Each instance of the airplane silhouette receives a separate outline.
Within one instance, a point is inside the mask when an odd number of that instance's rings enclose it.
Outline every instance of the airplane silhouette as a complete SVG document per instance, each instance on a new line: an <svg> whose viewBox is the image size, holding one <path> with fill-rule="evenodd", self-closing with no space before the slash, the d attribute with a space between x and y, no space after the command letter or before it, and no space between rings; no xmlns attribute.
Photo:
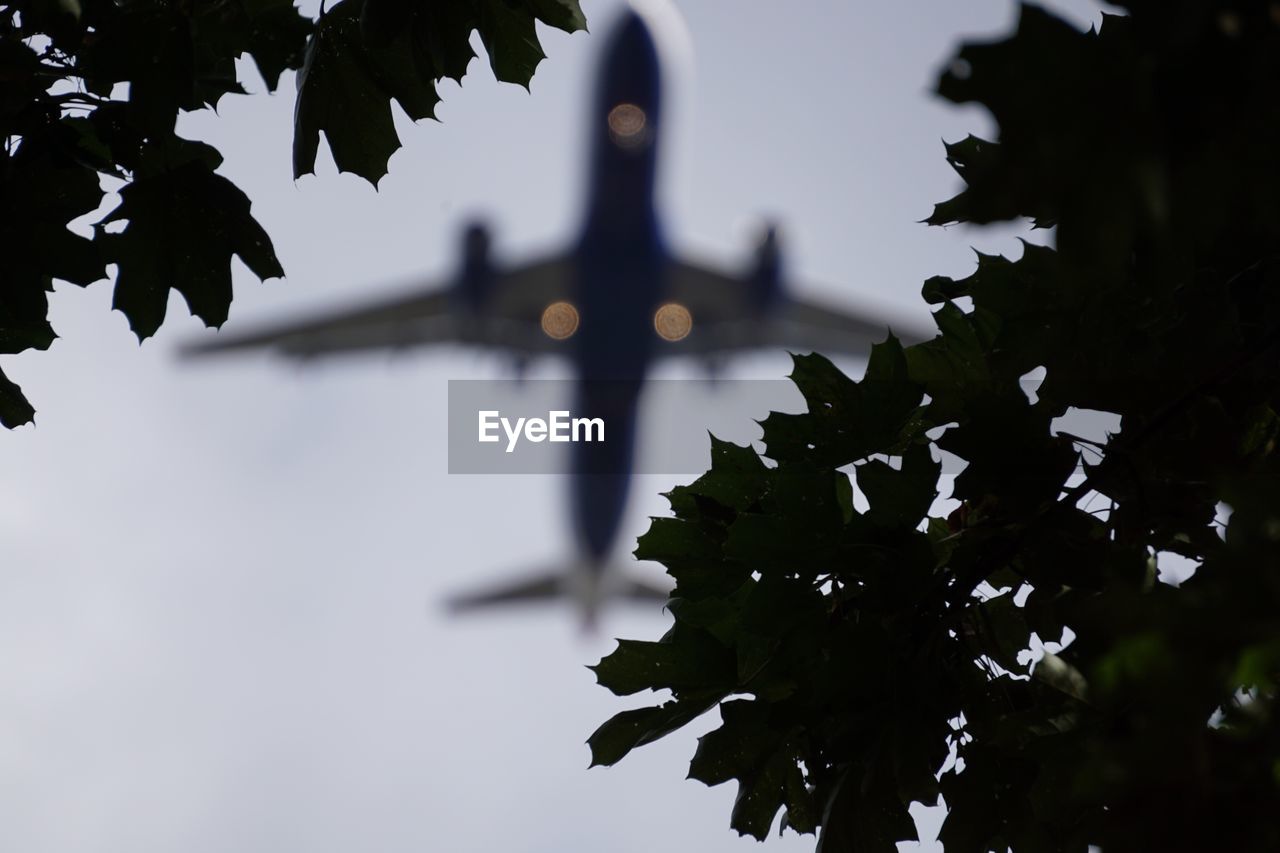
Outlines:
<svg viewBox="0 0 1280 853"><path fill-rule="evenodd" d="M353 310L192 344L184 352L198 355L265 348L299 360L372 349L397 349L428 344L461 343L511 352L522 359L546 355L568 357L577 369L575 411L605 415L611 431L607 443L571 445L570 505L579 543L579 558L571 565L452 599L454 611L564 597L574 600L589 625L606 599L664 600L667 592L609 562L629 492L638 405L644 378L654 360L682 356L713 358L737 351L780 347L861 356L888 333L888 324L873 311L847 312L790 294L777 229L766 227L747 270L735 274L676 257L669 251L654 198L662 100L659 51L651 27L639 12L628 10L608 38L592 112L590 182L580 235L567 249L532 263L502 268L491 261L489 230L478 223L465 228L460 268L450 282ZM931 336L906 324L895 324L900 339L917 340Z"/></svg>

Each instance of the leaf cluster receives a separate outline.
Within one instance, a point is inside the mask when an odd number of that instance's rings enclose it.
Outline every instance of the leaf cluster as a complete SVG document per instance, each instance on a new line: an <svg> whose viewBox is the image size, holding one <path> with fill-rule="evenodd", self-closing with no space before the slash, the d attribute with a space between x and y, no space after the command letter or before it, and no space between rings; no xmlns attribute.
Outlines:
<svg viewBox="0 0 1280 853"><path fill-rule="evenodd" d="M391 109L392 100L413 120L432 118L439 99L435 85L445 77L460 83L474 54L470 41L471 34L478 31L496 79L527 87L538 64L545 56L535 31L536 20L571 33L587 27L577 0L339 0L319 20L300 76L293 156L295 178L313 171L321 131L325 134L339 171L351 171L376 184L387 171L387 160L401 146L394 128Z"/></svg>
<svg viewBox="0 0 1280 853"><path fill-rule="evenodd" d="M674 580L671 629L657 642L624 641L594 668L601 683L620 695L669 690L669 701L615 715L590 737L593 764L609 764L717 707L722 725L699 740L689 775L708 784L738 782L731 827L762 839L773 824L817 834L821 851L890 850L916 833L907 806L944 800L949 812L940 837L949 851L1131 849L1278 850L1280 831L1266 816L1280 812L1280 453L1280 86L1280 15L1263 3L1134 2L1085 33L1035 6L1023 6L1015 31L995 42L964 45L938 83L944 98L984 105L999 123L998 140L968 139L946 147L965 190L935 209L931 224L1022 219L1056 230L1056 248L1027 245L1018 259L981 255L971 276L924 283L940 334L904 351L893 338L874 348L863 380L850 380L819 355L796 357L792 378L807 400L807 413L764 420L764 454L713 440L710 472L669 493L672 516L654 519L636 554L662 563ZM1082 409L1113 413L1120 430L1099 440L1070 435L1062 417ZM1194 562L1195 575L1177 587L1157 579L1157 563L1170 555ZM960 469L950 487L955 511L934 517L943 459ZM1054 654L1029 650L1069 638ZM1028 394L1027 374L1045 378Z"/></svg>
<svg viewBox="0 0 1280 853"><path fill-rule="evenodd" d="M438 99L434 83L446 76L461 80L471 58L470 35L478 29L498 79L526 85L542 55L534 21L572 31L586 27L577 0L341 0L314 21L300 14L291 0L0 0L0 319L0 355L48 348L56 337L48 318L47 296L55 279L83 286L105 278L114 267L114 302L141 341L155 333L165 317L170 291L181 293L193 313L210 326L222 325L232 299L230 259L236 255L261 279L284 275L269 238L250 212L250 199L218 170L222 156L210 146L175 133L179 113L216 107L224 95L246 93L235 60L250 57L268 90L274 91L284 70L299 69L294 151L295 177L313 170L321 130L326 134L338 167L377 183L399 143L391 120L393 99L413 120L430 117ZM35 411L18 386L0 373L0 423L9 428L32 421ZM91 237L68 229L70 224L101 209L107 189L119 192L119 204L94 223Z"/></svg>

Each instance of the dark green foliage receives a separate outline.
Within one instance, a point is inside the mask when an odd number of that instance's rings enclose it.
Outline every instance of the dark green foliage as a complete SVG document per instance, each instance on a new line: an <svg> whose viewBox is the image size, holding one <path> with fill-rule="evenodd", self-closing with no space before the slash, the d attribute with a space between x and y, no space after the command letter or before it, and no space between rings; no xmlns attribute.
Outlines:
<svg viewBox="0 0 1280 853"><path fill-rule="evenodd" d="M254 273L262 279L284 275L265 232L249 215L250 200L228 180L214 173L205 162L197 159L149 177L139 177L121 191L121 204L102 224L125 220L129 223L120 234L104 234L100 238L107 256L119 266L113 306L125 313L139 339L152 335L164 319L170 286L183 294L193 314L210 326L219 326L225 321L232 294L230 256L238 255Z"/></svg>
<svg viewBox="0 0 1280 853"><path fill-rule="evenodd" d="M294 176L313 172L320 131L324 131L339 170L353 172L376 184L386 172L388 159L400 146L393 124L390 105L393 100L413 119L433 118L437 101L436 82L447 77L460 82L474 54L469 42L472 31L478 31L497 79L527 87L537 65L544 57L535 29L536 20L569 32L585 29L586 23L576 0L341 0L321 16L308 48L306 62L300 74L294 157Z"/></svg>
<svg viewBox="0 0 1280 853"><path fill-rule="evenodd" d="M596 668L616 693L668 688L675 697L661 708L624 712L592 737L598 763L608 763L718 704L722 725L700 741L689 775L707 783L738 782L732 828L762 839L781 810L783 827L817 832L822 851L894 850L896 841L915 837L906 806L944 798L949 813L940 837L948 850L1280 850L1280 728L1276 706L1280 661L1280 21L1275 5L1195 2L1127 3L1095 31L1080 32L1037 7L1024 6L1016 31L995 43L964 46L938 85L945 98L985 105L999 122L999 141L963 140L945 151L966 188L933 211L931 224L1021 219L1056 228L1056 250L1027 245L1018 259L980 255L972 276L925 282L940 335L904 352L892 338L874 351L864 380L853 382L819 356L798 357L792 378L808 400L806 415L771 415L764 423L767 464L749 449L713 442L711 471L669 495L674 518L656 519L636 554L663 562L676 582L659 666L641 665L628 641ZM1071 409L1096 409L1120 416L1117 434L1084 439L1055 428ZM943 451L961 466L949 493L959 507L930 519ZM1162 553L1191 558L1196 574L1176 589L1155 579ZM1031 665L1028 646L1062 638L1068 628L1075 641ZM1021 378L1039 367L1046 378L1030 398ZM848 466L869 509L856 511Z"/></svg>
<svg viewBox="0 0 1280 853"><path fill-rule="evenodd" d="M313 172L320 132L324 131L339 171L351 171L375 183L386 173L389 156L401 146L393 124L391 100L395 100L412 119L433 118L437 97L433 69L422 53L414 53L408 37L404 32L390 39L378 50L366 48L359 23L365 0L342 0L321 17L307 51L306 63L299 76L297 115L293 155L294 177Z"/></svg>
<svg viewBox="0 0 1280 853"><path fill-rule="evenodd" d="M261 279L284 275L268 236L250 214L250 199L217 171L222 158L212 147L174 135L178 113L216 106L224 95L244 93L234 62L240 56L251 56L267 88L274 91L284 70L300 68L294 151L295 175L312 170L323 130L339 169L354 172L376 184L399 145L392 121L392 99L414 120L433 116L439 78L461 79L471 58L470 33L479 29L497 78L526 86L542 54L534 21L572 32L586 27L576 0L340 0L316 23L300 15L291 0L128 0L0 0L0 256L5 261L0 287L0 355L47 348L56 336L47 319L47 295L55 279L83 286L115 273L115 304L140 339L153 335L164 318L171 289L182 293L193 313L212 326L222 324L232 299L230 265L236 255ZM18 387L0 373L0 423L9 428L31 421L35 412ZM71 232L68 224L100 209L103 200L102 175L124 181L120 205L96 223L92 238Z"/></svg>
<svg viewBox="0 0 1280 853"><path fill-rule="evenodd" d="M0 371L0 423L9 428L31 422L34 418L34 410L21 392L20 388L13 383Z"/></svg>

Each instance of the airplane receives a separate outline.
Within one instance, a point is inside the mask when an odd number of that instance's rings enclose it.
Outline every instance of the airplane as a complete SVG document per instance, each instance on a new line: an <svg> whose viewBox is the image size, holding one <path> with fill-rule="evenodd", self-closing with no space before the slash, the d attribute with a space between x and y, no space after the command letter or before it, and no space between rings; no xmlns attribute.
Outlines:
<svg viewBox="0 0 1280 853"><path fill-rule="evenodd" d="M575 602L585 626L591 626L605 600L667 601L667 591L610 561L630 487L638 408L644 378L655 361L675 357L719 358L739 351L788 348L860 356L890 332L882 312L841 310L792 293L777 228L765 228L745 271L726 271L676 256L669 248L655 199L662 110L662 68L653 26L634 8L626 10L607 39L592 108L589 186L580 234L568 247L530 263L506 267L493 262L489 230L476 222L463 230L461 262L452 280L359 308L187 345L186 356L263 349L300 361L355 352L455 343L508 352L523 360L543 356L567 357L577 370L575 412L606 413L611 432L607 443L571 445L570 507L579 545L578 558L568 565L451 599L451 609L461 612L532 601L565 598ZM906 323L894 323L899 338L909 342L933 336Z"/></svg>

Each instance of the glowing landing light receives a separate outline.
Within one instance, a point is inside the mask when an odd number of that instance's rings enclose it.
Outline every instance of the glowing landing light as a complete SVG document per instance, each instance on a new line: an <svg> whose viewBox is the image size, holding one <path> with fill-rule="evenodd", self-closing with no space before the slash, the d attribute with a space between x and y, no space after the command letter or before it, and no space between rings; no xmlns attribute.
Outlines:
<svg viewBox="0 0 1280 853"><path fill-rule="evenodd" d="M576 309L571 303L564 301L558 301L550 304L545 308L541 316L541 329L549 337L556 340L565 340L575 333L579 325L579 315Z"/></svg>
<svg viewBox="0 0 1280 853"><path fill-rule="evenodd" d="M668 341L679 341L686 337L691 332L693 321L692 316L688 309L678 303L666 303L657 310L654 316L654 328L658 335Z"/></svg>
<svg viewBox="0 0 1280 853"><path fill-rule="evenodd" d="M634 148L644 144L649 136L646 113L639 107L630 103L623 103L614 107L608 114L607 121L610 135L615 144L625 148Z"/></svg>

